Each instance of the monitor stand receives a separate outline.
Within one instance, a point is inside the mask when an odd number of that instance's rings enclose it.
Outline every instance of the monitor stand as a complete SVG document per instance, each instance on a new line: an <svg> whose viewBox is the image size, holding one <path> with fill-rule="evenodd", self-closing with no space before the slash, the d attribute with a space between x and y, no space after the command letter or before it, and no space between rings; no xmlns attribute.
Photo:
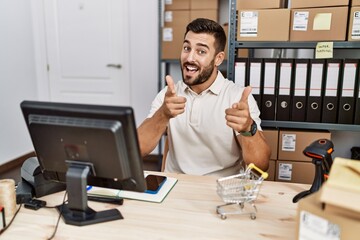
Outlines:
<svg viewBox="0 0 360 240"><path fill-rule="evenodd" d="M117 209L113 209L101 211L97 212L90 208L87 203L87 177L90 173L90 167L83 163L80 164L70 163L66 175L66 181L68 197L68 203L57 206L58 211L60 212L66 224L82 226L98 223L120 219L123 219L123 217Z"/></svg>

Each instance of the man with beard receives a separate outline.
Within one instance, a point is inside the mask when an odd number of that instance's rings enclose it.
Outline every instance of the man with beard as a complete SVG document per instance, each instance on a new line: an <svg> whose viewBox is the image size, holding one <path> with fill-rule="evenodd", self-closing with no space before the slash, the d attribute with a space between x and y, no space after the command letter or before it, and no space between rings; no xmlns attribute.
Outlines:
<svg viewBox="0 0 360 240"><path fill-rule="evenodd" d="M259 117L260 112L254 98L251 94L251 87L243 87L225 79L218 69L225 56L226 35L222 27L217 23L208 19L199 18L193 21L187 26L180 58L183 81L179 81L175 84L171 76L166 76L167 87L158 93L152 104L149 115L139 127L138 134L142 157L148 155L157 145L162 135L166 132L169 149L166 158L165 171L197 175L207 175L226 176L238 173L244 160L245 164L252 162L263 170L267 170L270 156L270 149L265 139L260 125L261 121Z"/></svg>

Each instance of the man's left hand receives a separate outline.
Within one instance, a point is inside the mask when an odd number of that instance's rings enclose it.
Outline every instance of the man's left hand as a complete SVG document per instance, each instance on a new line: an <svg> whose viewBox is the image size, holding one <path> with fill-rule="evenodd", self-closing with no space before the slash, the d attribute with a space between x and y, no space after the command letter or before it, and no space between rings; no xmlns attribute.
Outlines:
<svg viewBox="0 0 360 240"><path fill-rule="evenodd" d="M248 131L250 131L251 125L253 121L251 118L249 108L248 101L248 97L253 89L249 86L247 86L244 90L242 94L242 96L239 102L232 104L232 107L225 110L226 117L226 124L237 132Z"/></svg>

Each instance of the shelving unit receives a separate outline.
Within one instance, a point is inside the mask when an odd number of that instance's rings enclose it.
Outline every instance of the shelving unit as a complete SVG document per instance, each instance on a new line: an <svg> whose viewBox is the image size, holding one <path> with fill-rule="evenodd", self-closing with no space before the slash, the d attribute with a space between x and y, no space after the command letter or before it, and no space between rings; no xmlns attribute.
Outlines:
<svg viewBox="0 0 360 240"><path fill-rule="evenodd" d="M236 0L229 0L229 17L228 50L227 74L227 78L234 81L235 75L235 62L237 49L248 49L252 50L257 49L311 49L315 50L318 42L302 42L266 41L259 42L253 41L237 41L236 39L238 18L236 8ZM360 125L346 124L332 124L326 123L304 122L283 121L269 120L262 120L262 126L265 127L299 129L333 130L350 131L360 131ZM333 48L337 50L348 50L352 51L355 49L360 49L360 42L336 41L338 42L333 42Z"/></svg>

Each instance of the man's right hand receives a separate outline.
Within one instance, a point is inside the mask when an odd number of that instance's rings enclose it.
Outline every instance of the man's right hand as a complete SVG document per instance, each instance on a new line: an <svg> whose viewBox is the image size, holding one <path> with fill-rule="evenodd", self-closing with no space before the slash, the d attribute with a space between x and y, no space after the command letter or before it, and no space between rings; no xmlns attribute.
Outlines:
<svg viewBox="0 0 360 240"><path fill-rule="evenodd" d="M177 96L176 94L175 85L173 79L170 75L166 75L166 82L168 87L165 96L163 104L161 108L166 117L170 119L171 118L175 117L180 114L182 114L185 110L186 97Z"/></svg>

